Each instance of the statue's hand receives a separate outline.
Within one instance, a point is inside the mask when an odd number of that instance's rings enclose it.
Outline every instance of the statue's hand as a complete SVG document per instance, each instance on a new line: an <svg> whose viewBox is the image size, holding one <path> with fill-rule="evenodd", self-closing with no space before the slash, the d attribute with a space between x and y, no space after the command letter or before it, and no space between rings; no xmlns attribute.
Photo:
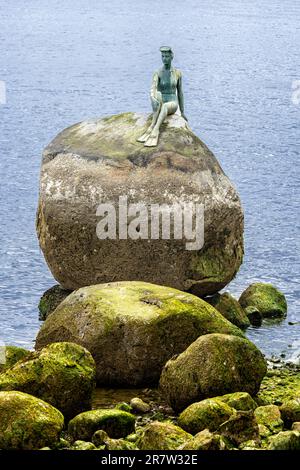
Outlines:
<svg viewBox="0 0 300 470"><path fill-rule="evenodd" d="M181 113L181 115L183 118L184 119L188 122L188 120L184 113Z"/></svg>

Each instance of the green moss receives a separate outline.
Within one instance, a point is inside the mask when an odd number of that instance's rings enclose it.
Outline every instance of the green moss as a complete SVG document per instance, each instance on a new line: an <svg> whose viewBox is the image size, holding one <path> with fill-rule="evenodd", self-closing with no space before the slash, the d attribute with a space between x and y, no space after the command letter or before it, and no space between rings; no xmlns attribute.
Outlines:
<svg viewBox="0 0 300 470"><path fill-rule="evenodd" d="M223 450L228 449L227 444L223 437L217 434L210 432L207 428L197 434L191 439L181 446L180 446L179 450L183 451L184 450L207 450L212 451Z"/></svg>
<svg viewBox="0 0 300 470"><path fill-rule="evenodd" d="M97 450L96 446L93 443L79 440L78 440L76 441L75 441L71 448L71 450L77 450L81 451L86 450Z"/></svg>
<svg viewBox="0 0 300 470"><path fill-rule="evenodd" d="M81 346L71 343L53 343L38 352L32 353L23 360L4 373L0 375L0 390L18 390L35 396L43 399L57 408L68 418L90 407L92 394L95 386L95 363L90 353Z"/></svg>
<svg viewBox="0 0 300 470"><path fill-rule="evenodd" d="M227 394L222 396L216 397L219 400L227 404L233 408L240 411L249 411L254 410L257 408L257 404L251 396L251 395L246 392L235 392L233 393Z"/></svg>
<svg viewBox="0 0 300 470"><path fill-rule="evenodd" d="M39 319L44 321L50 313L52 313L55 309L71 292L71 291L63 289L60 285L55 285L46 291L42 296L40 300L38 305L39 313Z"/></svg>
<svg viewBox="0 0 300 470"><path fill-rule="evenodd" d="M257 396L257 402L261 405L273 404L280 405L284 402L294 398L297 396L300 396L300 373L296 371L286 368L282 368L277 370L269 370L263 380L261 384L260 390Z"/></svg>
<svg viewBox="0 0 300 470"><path fill-rule="evenodd" d="M147 425L142 434L137 442L138 448L142 450L172 450L176 449L182 445L187 441L192 438L192 436L179 427L170 422L161 422L155 421Z"/></svg>
<svg viewBox="0 0 300 470"><path fill-rule="evenodd" d="M260 383L266 372L266 363L262 354L252 342L236 336L219 334L214 333L201 336L188 347L184 352L168 361L163 369L160 380L160 388L170 406L176 411L180 411L190 404L203 399L237 391L243 391L253 395L259 390Z"/></svg>
<svg viewBox="0 0 300 470"><path fill-rule="evenodd" d="M59 439L59 435L62 430L64 423L63 415L56 409L49 404L28 394L16 391L9 391L7 392L0 392L0 448L4 450L26 450L39 449L46 446L55 446Z"/></svg>
<svg viewBox="0 0 300 470"><path fill-rule="evenodd" d="M295 397L292 399L285 401L284 402L280 408L282 418L286 426L289 427L295 422L296 422L300 421L300 393L299 395Z"/></svg>
<svg viewBox="0 0 300 470"><path fill-rule="evenodd" d="M136 444L127 440L123 439L112 439L108 438L105 443L105 449L110 451L115 450L138 450L138 448Z"/></svg>
<svg viewBox="0 0 300 470"><path fill-rule="evenodd" d="M268 450L300 450L300 433L295 431L283 431L276 435L269 438L269 441Z"/></svg>
<svg viewBox="0 0 300 470"><path fill-rule="evenodd" d="M228 420L231 416L235 414L235 410L225 403L217 399L207 399L197 403L194 403L184 410L180 415L178 421L179 424L183 429L192 434L198 433L205 429L209 429L211 431L216 431L222 423Z"/></svg>
<svg viewBox="0 0 300 470"><path fill-rule="evenodd" d="M85 412L78 415L69 422L68 429L69 434L75 439L89 440L97 430L103 430L112 438L118 438L125 437L133 432L135 428L135 418L132 414L116 409L99 409Z"/></svg>
<svg viewBox="0 0 300 470"><path fill-rule="evenodd" d="M25 359L31 354L30 351L24 349L19 347L13 346L6 346L5 349L5 363L3 364L0 363L0 373L3 372L12 367L19 361Z"/></svg>
<svg viewBox="0 0 300 470"><path fill-rule="evenodd" d="M249 286L242 294L239 300L240 304L242 308L246 308L250 306L257 308L263 317L282 317L286 315L287 309L287 305L286 300L283 294L276 288L270 284L260 283L256 283Z"/></svg>
<svg viewBox="0 0 300 470"><path fill-rule="evenodd" d="M225 318L238 327L242 329L245 329L250 326L250 321L237 300L232 296L226 292L222 294L217 294L210 298L205 299L218 310Z"/></svg>
<svg viewBox="0 0 300 470"><path fill-rule="evenodd" d="M257 423L265 426L269 429L272 434L277 433L283 430L283 422L281 418L281 414L278 406L274 405L267 405L265 406L261 406L255 409L254 413Z"/></svg>
<svg viewBox="0 0 300 470"><path fill-rule="evenodd" d="M39 348L55 339L59 341L68 340L84 345L93 355L97 363L97 378L99 384L103 383L116 385L127 384L131 386L157 383L162 367L170 357L181 352L200 335L218 332L244 337L243 332L227 320L213 307L196 296L171 288L142 282L124 281L90 286L79 289L71 294L48 318L40 330L36 343ZM139 354L136 353L136 344L139 344Z"/></svg>
<svg viewBox="0 0 300 470"><path fill-rule="evenodd" d="M240 446L242 442L253 440L257 441L259 444L260 440L258 425L254 416L253 411L239 411L233 415L225 422L220 425L218 432L230 441L236 447Z"/></svg>

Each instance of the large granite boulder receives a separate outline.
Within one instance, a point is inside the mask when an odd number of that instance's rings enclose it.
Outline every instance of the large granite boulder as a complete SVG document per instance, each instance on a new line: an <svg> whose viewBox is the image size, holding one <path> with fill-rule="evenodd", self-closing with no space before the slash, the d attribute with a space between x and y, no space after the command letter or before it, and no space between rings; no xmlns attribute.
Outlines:
<svg viewBox="0 0 300 470"><path fill-rule="evenodd" d="M163 126L158 146L153 148L146 147L135 140L145 131L151 117L132 113L127 113L104 118L85 121L64 130L48 145L43 154L40 182L40 192L37 216L37 229L40 245L51 272L63 288L73 290L83 286L107 282L126 280L140 280L170 286L202 296L215 293L229 283L239 269L243 255L243 213L237 192L212 153L191 130L185 120L177 115L169 116ZM182 208L186 203L203 204L205 222L204 245L199 243L196 249L186 249L187 237L174 239L171 225L171 239L162 239L161 233L158 239L120 239L118 230L119 214L119 197L127 197L127 203L143 203L148 211L143 216L149 223L148 235L137 227L132 230L137 237L150 236L151 218L151 204L171 206L176 203ZM96 227L104 218L103 214L95 215L100 203L111 203L116 210L117 227L116 238L99 239L96 233ZM123 228L126 237L128 225L136 218L131 215Z"/></svg>
<svg viewBox="0 0 300 470"><path fill-rule="evenodd" d="M84 287L72 293L48 316L37 337L36 347L41 348L52 342L61 341L71 341L82 345L90 351L96 362L98 384L125 385L133 386L144 384L157 383L164 364L175 354L181 353L197 338L208 333L220 332L243 337L242 331L227 320L209 304L194 295L171 288L136 281L126 281Z"/></svg>

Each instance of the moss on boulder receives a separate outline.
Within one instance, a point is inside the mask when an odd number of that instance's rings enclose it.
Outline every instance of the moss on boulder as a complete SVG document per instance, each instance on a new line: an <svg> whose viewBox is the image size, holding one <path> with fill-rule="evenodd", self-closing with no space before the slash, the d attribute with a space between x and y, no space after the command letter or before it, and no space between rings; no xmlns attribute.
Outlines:
<svg viewBox="0 0 300 470"><path fill-rule="evenodd" d="M51 404L60 410L67 419L90 407L92 394L95 386L95 363L90 353L85 349L77 344L63 342L65 343L53 343L44 348L40 351L32 353L23 360L10 369L0 375L0 390L16 390L31 394L44 400Z"/></svg>
<svg viewBox="0 0 300 470"><path fill-rule="evenodd" d="M133 386L157 383L163 366L170 357L185 350L189 344L201 335L217 332L226 333L243 337L243 333L228 321L213 307L196 296L167 287L141 282L125 281L84 287L74 292L67 297L46 320L37 336L36 347L40 348L54 341L73 341L85 347L93 354L97 367L97 380L99 384L112 385L128 385Z"/></svg>
<svg viewBox="0 0 300 470"><path fill-rule="evenodd" d="M240 304L244 309L250 306L257 308L263 317L285 317L287 310L287 303L284 295L275 287L271 284L259 283L254 283L249 286L241 295L239 301Z"/></svg>
<svg viewBox="0 0 300 470"><path fill-rule="evenodd" d="M223 437L215 433L211 433L208 429L206 429L194 435L194 437L178 448L178 450L207 450L211 451L226 450L228 449L226 442Z"/></svg>
<svg viewBox="0 0 300 470"><path fill-rule="evenodd" d="M179 427L170 422L164 422L154 421L145 427L143 432L137 442L138 448L142 450L175 450L193 437L188 433Z"/></svg>
<svg viewBox="0 0 300 470"><path fill-rule="evenodd" d="M232 444L238 447L242 442L253 440L258 443L260 442L259 429L253 411L237 411L234 415L230 416L228 420L220 425L218 432L226 438L230 440Z"/></svg>
<svg viewBox="0 0 300 470"><path fill-rule="evenodd" d="M284 431L270 437L268 441L269 441L268 450L300 450L300 433L296 431Z"/></svg>
<svg viewBox="0 0 300 470"><path fill-rule="evenodd" d="M1 373L12 367L19 361L24 359L30 355L30 351L26 350L26 349L14 346L9 346L9 345L4 347L4 355L5 353L4 361L6 362L1 363L0 361L0 373Z"/></svg>
<svg viewBox="0 0 300 470"><path fill-rule="evenodd" d="M247 392L253 396L257 393L267 369L266 363L262 354L253 343L246 339L231 335L217 334L208 334L200 337L178 356L173 358L167 362L162 372L160 380L160 388L166 400L175 411L180 410L192 403L202 399L239 391Z"/></svg>
<svg viewBox="0 0 300 470"><path fill-rule="evenodd" d="M87 440L91 439L97 430L102 430L106 432L110 438L120 438L125 437L135 431L135 417L131 414L122 410L112 409L98 409L81 413L70 421L68 427L68 432L74 440Z"/></svg>
<svg viewBox="0 0 300 470"><path fill-rule="evenodd" d="M207 399L193 404L189 406L179 415L178 422L181 427L186 431L192 434L196 434L208 428L211 431L215 431L219 428L221 424L228 420L228 419L237 412L225 403L215 398Z"/></svg>
<svg viewBox="0 0 300 470"><path fill-rule="evenodd" d="M52 313L55 309L72 291L64 289L59 285L55 285L44 292L40 300L38 305L39 313L39 319L43 321Z"/></svg>
<svg viewBox="0 0 300 470"><path fill-rule="evenodd" d="M221 294L216 294L212 297L208 297L204 299L217 309L225 318L238 327L242 329L246 329L250 326L250 322L248 318L243 309L237 300L230 294L230 293L226 292Z"/></svg>
<svg viewBox="0 0 300 470"><path fill-rule="evenodd" d="M233 408L239 411L252 411L256 409L258 405L257 404L250 394L246 392L233 392L235 393L225 394L226 395L215 397L219 400L227 404Z"/></svg>
<svg viewBox="0 0 300 470"><path fill-rule="evenodd" d="M270 431L273 434L277 433L283 430L283 420L281 419L281 415L279 407L275 405L267 405L265 406L261 406L255 409L254 413L257 423L266 426Z"/></svg>
<svg viewBox="0 0 300 470"><path fill-rule="evenodd" d="M292 399L284 402L280 408L281 415L284 422L287 427L291 427L291 425L295 422L300 421L300 394L299 396Z"/></svg>
<svg viewBox="0 0 300 470"><path fill-rule="evenodd" d="M59 411L49 404L39 399L27 394L16 391L10 391L6 392L0 392L0 449L7 450L28 450L39 449L47 446L51 447L57 443L64 424L64 417Z"/></svg>

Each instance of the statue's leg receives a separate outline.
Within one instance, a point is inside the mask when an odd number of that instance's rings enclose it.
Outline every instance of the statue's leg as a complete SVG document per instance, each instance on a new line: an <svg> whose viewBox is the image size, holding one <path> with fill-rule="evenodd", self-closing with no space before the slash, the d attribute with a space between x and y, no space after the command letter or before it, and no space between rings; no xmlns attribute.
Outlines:
<svg viewBox="0 0 300 470"><path fill-rule="evenodd" d="M158 141L159 134L159 130L161 125L164 121L167 116L168 115L173 114L176 112L178 105L176 102L171 101L171 102L164 103L161 107L161 109L155 125L152 131L147 140L146 140L144 145L149 147L157 145Z"/></svg>
<svg viewBox="0 0 300 470"><path fill-rule="evenodd" d="M155 126L159 115L161 110L162 103L160 102L156 109L153 109L152 121L151 124L143 135L136 140L139 142L146 142L148 138L153 130Z"/></svg>

